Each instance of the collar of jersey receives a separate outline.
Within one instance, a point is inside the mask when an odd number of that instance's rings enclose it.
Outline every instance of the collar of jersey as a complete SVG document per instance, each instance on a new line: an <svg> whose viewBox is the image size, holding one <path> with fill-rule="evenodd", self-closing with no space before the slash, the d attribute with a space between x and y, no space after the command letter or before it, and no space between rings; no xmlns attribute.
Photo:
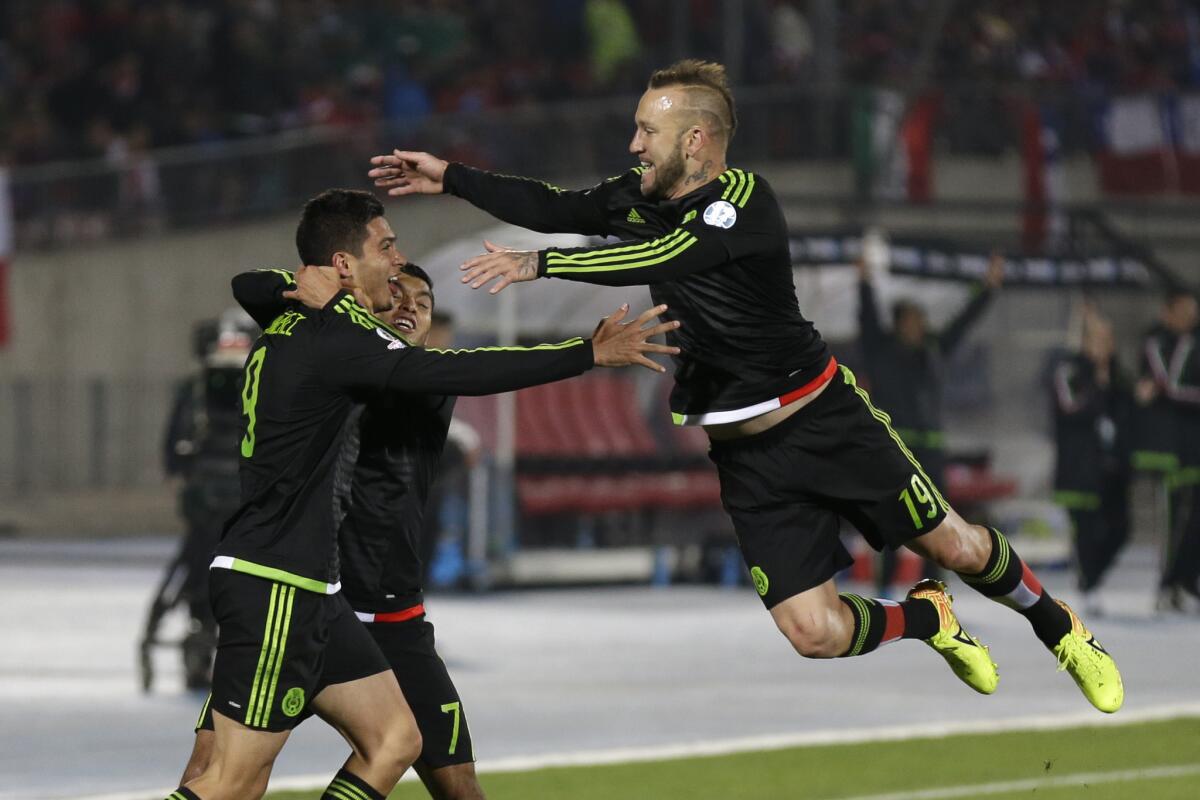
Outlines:
<svg viewBox="0 0 1200 800"><path fill-rule="evenodd" d="M352 293L342 288L331 304L336 305L343 301L339 300L339 296L344 296L350 300L350 302L365 314L380 327L397 337L407 345L411 347L415 345L401 332L381 319L357 302Z"/></svg>

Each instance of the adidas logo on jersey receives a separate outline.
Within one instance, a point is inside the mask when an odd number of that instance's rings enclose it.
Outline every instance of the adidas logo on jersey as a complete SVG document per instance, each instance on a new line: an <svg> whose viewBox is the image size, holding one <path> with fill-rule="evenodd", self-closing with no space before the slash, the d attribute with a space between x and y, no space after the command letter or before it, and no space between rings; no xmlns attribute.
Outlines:
<svg viewBox="0 0 1200 800"><path fill-rule="evenodd" d="M644 224L645 220L636 209L631 209L628 214L627 218L627 222L631 223Z"/></svg>

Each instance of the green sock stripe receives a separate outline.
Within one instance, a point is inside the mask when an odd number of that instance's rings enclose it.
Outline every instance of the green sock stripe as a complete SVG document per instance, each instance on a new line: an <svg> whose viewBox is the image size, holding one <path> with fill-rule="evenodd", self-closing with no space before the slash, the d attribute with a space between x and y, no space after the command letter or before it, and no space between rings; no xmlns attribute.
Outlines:
<svg viewBox="0 0 1200 800"><path fill-rule="evenodd" d="M361 800L361 796L357 795L351 794L338 787L335 780L325 791L325 795L337 798L337 800Z"/></svg>
<svg viewBox="0 0 1200 800"><path fill-rule="evenodd" d="M212 694L210 691L202 707L194 728L199 729L202 725L212 700Z"/></svg>
<svg viewBox="0 0 1200 800"><path fill-rule="evenodd" d="M921 465L892 426L890 416L885 412L874 407L867 392L857 385L854 375L846 366L840 365L845 381L865 403L871 416L883 424L890 437L896 444L924 481L943 511L948 513L950 509L937 486L928 476Z"/></svg>
<svg viewBox="0 0 1200 800"><path fill-rule="evenodd" d="M370 800L370 797L362 789L343 778L335 777L330 786L331 789L336 788L349 793L353 797L359 800Z"/></svg>
<svg viewBox="0 0 1200 800"><path fill-rule="evenodd" d="M271 713L286 646L287 638L290 628L290 621L294 603L296 588L288 586L285 590L285 596L282 623L279 627L277 635L277 654L272 669L269 687L263 707L264 713L261 726L266 727L269 723Z"/></svg>
<svg viewBox="0 0 1200 800"><path fill-rule="evenodd" d="M996 563L992 570L983 576L971 576L963 577L965 581L972 584L987 585L997 582L1007 570L1011 559L1011 547L1003 534L993 528L992 530L996 537L996 545L999 549Z"/></svg>
<svg viewBox="0 0 1200 800"><path fill-rule="evenodd" d="M869 601L858 595L847 593L840 593L839 596L845 599L850 605L852 610L858 618L858 633L853 644L846 654L847 657L859 655L864 647L870 623L870 612L868 606Z"/></svg>
<svg viewBox="0 0 1200 800"><path fill-rule="evenodd" d="M270 647L271 636L275 621L275 614L280 584L273 583L264 632L262 645L244 721L245 725L252 727L258 700L263 670L266 663Z"/></svg>

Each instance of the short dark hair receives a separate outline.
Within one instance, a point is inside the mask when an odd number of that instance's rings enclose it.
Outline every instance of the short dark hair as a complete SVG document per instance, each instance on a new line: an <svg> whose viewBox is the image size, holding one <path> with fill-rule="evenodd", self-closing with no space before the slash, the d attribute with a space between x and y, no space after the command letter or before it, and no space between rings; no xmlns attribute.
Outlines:
<svg viewBox="0 0 1200 800"><path fill-rule="evenodd" d="M701 113L710 115L716 122L719 128L718 133L724 135L727 141L732 140L737 127L737 120L735 104L723 64L695 59L684 59L652 73L647 85L648 89L679 87L703 95L709 95L709 103L697 96L695 105Z"/></svg>
<svg viewBox="0 0 1200 800"><path fill-rule="evenodd" d="M408 262L400 268L401 274L406 274L419 279L426 283L429 289L432 304L436 307L436 301L433 286L433 281L425 269L414 263Z"/></svg>
<svg viewBox="0 0 1200 800"><path fill-rule="evenodd" d="M330 266L334 253L341 251L349 252L360 258L363 254L362 248L367 236L366 226L374 219L385 215L382 203L369 192L349 189L329 189L312 198L305 205L296 232L297 251L303 265Z"/></svg>

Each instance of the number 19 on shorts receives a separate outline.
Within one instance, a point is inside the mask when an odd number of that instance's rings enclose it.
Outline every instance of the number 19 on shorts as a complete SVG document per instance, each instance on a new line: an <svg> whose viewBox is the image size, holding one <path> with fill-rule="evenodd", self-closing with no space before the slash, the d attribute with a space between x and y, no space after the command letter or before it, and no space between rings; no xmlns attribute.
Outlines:
<svg viewBox="0 0 1200 800"><path fill-rule="evenodd" d="M903 489L899 496L899 500L903 502L916 529L921 531L927 522L937 517L938 505L933 493L919 475L913 474L910 480L910 486ZM920 513L924 511L924 519Z"/></svg>

